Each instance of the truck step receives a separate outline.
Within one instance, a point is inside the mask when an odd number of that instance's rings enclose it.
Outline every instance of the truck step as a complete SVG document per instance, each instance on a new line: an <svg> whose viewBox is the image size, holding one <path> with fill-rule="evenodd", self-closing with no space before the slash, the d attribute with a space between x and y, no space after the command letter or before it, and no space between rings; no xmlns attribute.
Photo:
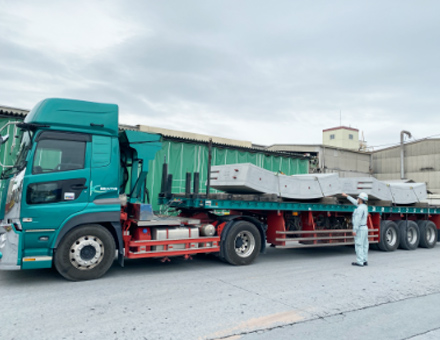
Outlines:
<svg viewBox="0 0 440 340"><path fill-rule="evenodd" d="M214 253L220 251L220 247L202 247L198 248L189 249L167 250L154 251L132 252L127 252L126 257L130 259L143 258L165 257L172 256L181 256L194 254L201 253Z"/></svg>

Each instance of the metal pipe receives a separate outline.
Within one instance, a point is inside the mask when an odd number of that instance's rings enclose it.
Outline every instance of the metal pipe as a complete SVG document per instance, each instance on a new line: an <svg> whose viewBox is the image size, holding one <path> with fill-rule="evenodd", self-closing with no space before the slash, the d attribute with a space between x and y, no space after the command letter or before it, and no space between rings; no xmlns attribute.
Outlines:
<svg viewBox="0 0 440 340"><path fill-rule="evenodd" d="M170 198L172 195L172 186L173 176L172 174L168 174L167 180L166 191L165 197Z"/></svg>
<svg viewBox="0 0 440 340"><path fill-rule="evenodd" d="M404 158L404 137L405 133L410 139L412 137L411 133L407 131L403 130L402 130L400 134L401 152L400 152L401 170L401 179L405 179Z"/></svg>
<svg viewBox="0 0 440 340"><path fill-rule="evenodd" d="M206 198L209 198L210 188L211 172L212 154L212 139L209 140L208 149L208 164L207 177L206 194Z"/></svg>
<svg viewBox="0 0 440 340"><path fill-rule="evenodd" d="M195 172L194 175L193 192L194 194L198 194L199 192L199 180L200 176L199 172Z"/></svg>
<svg viewBox="0 0 440 340"><path fill-rule="evenodd" d="M192 174L189 172L186 173L185 188L185 196L188 197L190 196L191 192L191 184Z"/></svg>
<svg viewBox="0 0 440 340"><path fill-rule="evenodd" d="M168 165L166 162L166 157L164 157L164 160L162 172L161 190L161 193L166 193L167 182L168 174Z"/></svg>

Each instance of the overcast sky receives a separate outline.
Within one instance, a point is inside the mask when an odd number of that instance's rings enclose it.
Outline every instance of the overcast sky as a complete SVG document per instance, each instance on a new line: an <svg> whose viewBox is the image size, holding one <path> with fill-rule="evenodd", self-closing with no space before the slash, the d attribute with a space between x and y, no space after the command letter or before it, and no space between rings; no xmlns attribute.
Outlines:
<svg viewBox="0 0 440 340"><path fill-rule="evenodd" d="M149 125L250 141L267 145L283 143L308 144L322 142L322 129L339 126L341 113L343 125L359 128L370 146L398 143L401 130L409 130L416 139L440 134L440 1L297 1L293 0L263 1L222 0L130 1L0 0L0 105L29 109L44 98L57 97L116 103L120 109L120 123Z"/></svg>

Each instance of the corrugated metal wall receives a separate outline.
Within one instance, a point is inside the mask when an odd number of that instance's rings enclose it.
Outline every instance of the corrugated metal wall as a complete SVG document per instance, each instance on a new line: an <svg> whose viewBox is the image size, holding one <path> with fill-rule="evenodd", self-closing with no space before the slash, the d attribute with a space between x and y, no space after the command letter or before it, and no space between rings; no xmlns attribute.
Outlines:
<svg viewBox="0 0 440 340"><path fill-rule="evenodd" d="M325 173L337 173L341 177L367 177L371 175L370 153L362 153L357 151L320 145L290 145L276 144L267 148L268 150L275 151L293 152L300 153L310 153L316 155L319 161L315 168L319 168L320 172Z"/></svg>
<svg viewBox="0 0 440 340"><path fill-rule="evenodd" d="M426 182L429 190L440 194L440 155L438 151L440 148L440 139L431 139L409 144L405 144L404 148L405 154L404 162L405 172L405 178L419 182ZM377 151L373 154L372 161L374 176L380 179L400 179L400 147L391 148Z"/></svg>
<svg viewBox="0 0 440 340"><path fill-rule="evenodd" d="M151 161L149 167L150 170L147 181L147 185L154 210L158 209L157 199L161 189L162 169L165 157L168 164L168 172L173 175L173 182L172 193L183 193L185 190L185 178L187 172L200 172L200 193L206 193L208 154L208 145L205 143L194 143L166 140L165 138L162 149L156 155L155 160ZM240 163L251 163L263 168L274 172L281 171L287 175L302 174L308 173L308 168L309 164L308 159L301 159L294 157L285 156L285 157L274 154L223 147L213 146L212 151L212 165L218 165ZM218 192L212 188L211 192Z"/></svg>
<svg viewBox="0 0 440 340"><path fill-rule="evenodd" d="M366 153L361 153L348 150L324 147L321 149L320 160L320 165L324 173L338 173L340 177L366 177L370 176L370 154Z"/></svg>

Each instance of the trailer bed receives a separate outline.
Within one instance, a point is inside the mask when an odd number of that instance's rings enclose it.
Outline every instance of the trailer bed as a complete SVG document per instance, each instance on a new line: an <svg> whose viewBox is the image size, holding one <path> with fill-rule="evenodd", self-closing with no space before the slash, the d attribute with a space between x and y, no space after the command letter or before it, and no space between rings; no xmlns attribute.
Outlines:
<svg viewBox="0 0 440 340"><path fill-rule="evenodd" d="M247 198L243 195L214 195L206 197L188 197L183 194L181 195L174 195L170 198L160 198L160 204L164 204L177 209L192 209L197 208L201 209L222 210L266 210L289 211L317 211L340 212L353 212L356 207L351 204L339 204L335 201L328 203L330 201L318 202L310 202L306 203L291 201L283 201L272 199L266 201L267 197L263 200L256 200L259 195L251 195ZM369 205L367 210L371 213L406 214L421 214L436 215L440 214L440 207L435 206L421 205L395 206Z"/></svg>

